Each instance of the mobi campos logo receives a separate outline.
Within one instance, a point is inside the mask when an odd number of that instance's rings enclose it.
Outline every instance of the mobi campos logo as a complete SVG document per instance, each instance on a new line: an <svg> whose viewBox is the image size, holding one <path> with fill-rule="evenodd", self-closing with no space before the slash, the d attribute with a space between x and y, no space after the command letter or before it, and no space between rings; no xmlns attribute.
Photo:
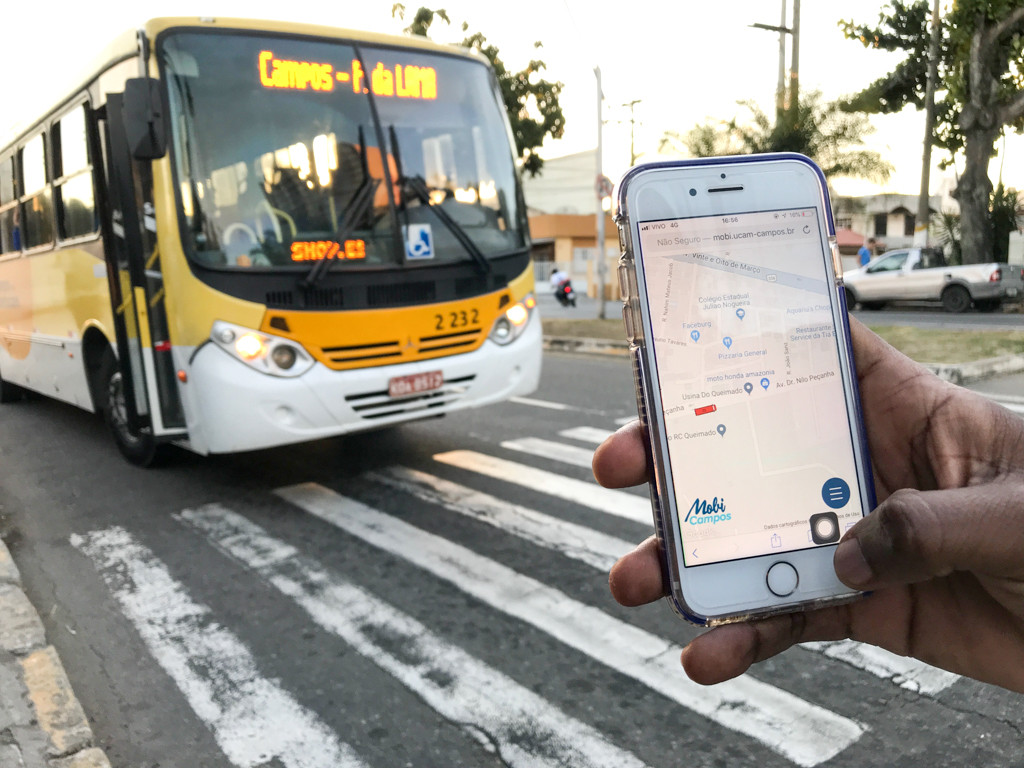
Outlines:
<svg viewBox="0 0 1024 768"><path fill-rule="evenodd" d="M683 521L692 525L715 524L719 522L731 520L731 513L727 513L724 498L715 497L710 501L696 498Z"/></svg>

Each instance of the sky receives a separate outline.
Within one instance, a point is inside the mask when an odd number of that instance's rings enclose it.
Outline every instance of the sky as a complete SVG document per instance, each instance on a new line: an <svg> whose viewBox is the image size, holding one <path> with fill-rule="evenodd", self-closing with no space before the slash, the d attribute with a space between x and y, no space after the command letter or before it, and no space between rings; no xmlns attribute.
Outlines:
<svg viewBox="0 0 1024 768"><path fill-rule="evenodd" d="M564 83L561 101L567 121L563 139L546 143L542 155L550 158L595 148L597 141L597 92L594 68L600 66L604 98L603 171L616 181L629 166L631 141L640 160L664 159L656 151L665 131L684 133L697 124L745 115L737 101L752 100L772 114L778 73L778 34L752 28L751 23L779 24L780 0L732 0L727 3L709 3L704 0L633 0L626 4L597 0L518 0L514 3L485 0L438 0L428 6L446 8L453 26L438 22L433 38L444 43L462 39L462 21L497 45L508 68L520 69L533 57L547 64L546 78ZM110 0L102 5L55 0L49 3L18 2L4 11L6 33L0 54L0 142L6 143L18 122L28 121L78 82L85 67L114 37L148 17L170 15L212 15L294 20L347 28L399 33L407 23L392 17L393 0L287 3L277 0L148 0L144 3ZM854 92L891 69L899 58L845 39L837 24L840 17L866 23L876 22L883 0L806 1L802 2L799 58L801 91L820 90L828 100ZM919 193L924 126L922 113L909 110L895 116L871 116L875 132L867 141L896 168L892 178L881 185L864 181L834 180L834 187L839 194ZM1024 137L1010 137L990 169L994 179L1001 169L1006 185L1024 189ZM935 168L931 175L931 193L953 185L953 171ZM407 2L409 17L422 4ZM945 156L935 150L933 166ZM538 52L532 46L537 39L544 43ZM638 100L631 111L625 104Z"/></svg>

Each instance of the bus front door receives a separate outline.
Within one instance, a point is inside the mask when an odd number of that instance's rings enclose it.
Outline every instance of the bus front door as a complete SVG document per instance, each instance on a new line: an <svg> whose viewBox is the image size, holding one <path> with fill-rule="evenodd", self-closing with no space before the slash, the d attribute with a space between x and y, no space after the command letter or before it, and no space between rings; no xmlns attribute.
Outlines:
<svg viewBox="0 0 1024 768"><path fill-rule="evenodd" d="M152 161L134 159L126 136L123 94L108 94L105 110L101 115L106 153L106 179L107 214L104 218L107 268L117 344L117 359L106 383L108 415L122 453L135 463L149 464L159 444L186 437L185 421L171 351L153 201Z"/></svg>

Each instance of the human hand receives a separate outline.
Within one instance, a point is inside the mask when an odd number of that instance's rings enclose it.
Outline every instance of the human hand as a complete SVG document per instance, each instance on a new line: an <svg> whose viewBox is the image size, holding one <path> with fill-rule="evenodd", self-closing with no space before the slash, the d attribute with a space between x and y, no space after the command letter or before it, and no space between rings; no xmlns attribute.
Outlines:
<svg viewBox="0 0 1024 768"><path fill-rule="evenodd" d="M709 685L743 674L750 665L780 653L796 643L852 638L976 679L1024 693L1024 421L987 399L942 381L894 349L852 318L852 339L879 506L847 532L835 551L836 574L846 585L873 593L858 602L718 627L696 638L682 651L682 666L694 681ZM625 606L649 603L666 594L658 541L653 536L617 562L610 573L611 594ZM643 430L636 421L609 437L594 453L593 468L598 482L613 489L647 481Z"/></svg>

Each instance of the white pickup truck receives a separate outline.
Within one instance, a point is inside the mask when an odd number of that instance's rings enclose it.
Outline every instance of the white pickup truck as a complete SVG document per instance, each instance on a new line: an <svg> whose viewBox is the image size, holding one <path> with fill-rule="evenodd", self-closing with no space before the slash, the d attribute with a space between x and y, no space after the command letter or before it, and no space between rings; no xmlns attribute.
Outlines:
<svg viewBox="0 0 1024 768"><path fill-rule="evenodd" d="M891 301L940 301L948 312L964 312L973 306L982 311L990 311L999 307L1003 301L1020 301L1024 292L1024 270L1021 266L995 263L954 266L948 265L941 250L928 248L910 248L889 251L877 257L864 266L845 273L844 280L848 307L852 309L859 303L864 309L877 309Z"/></svg>

